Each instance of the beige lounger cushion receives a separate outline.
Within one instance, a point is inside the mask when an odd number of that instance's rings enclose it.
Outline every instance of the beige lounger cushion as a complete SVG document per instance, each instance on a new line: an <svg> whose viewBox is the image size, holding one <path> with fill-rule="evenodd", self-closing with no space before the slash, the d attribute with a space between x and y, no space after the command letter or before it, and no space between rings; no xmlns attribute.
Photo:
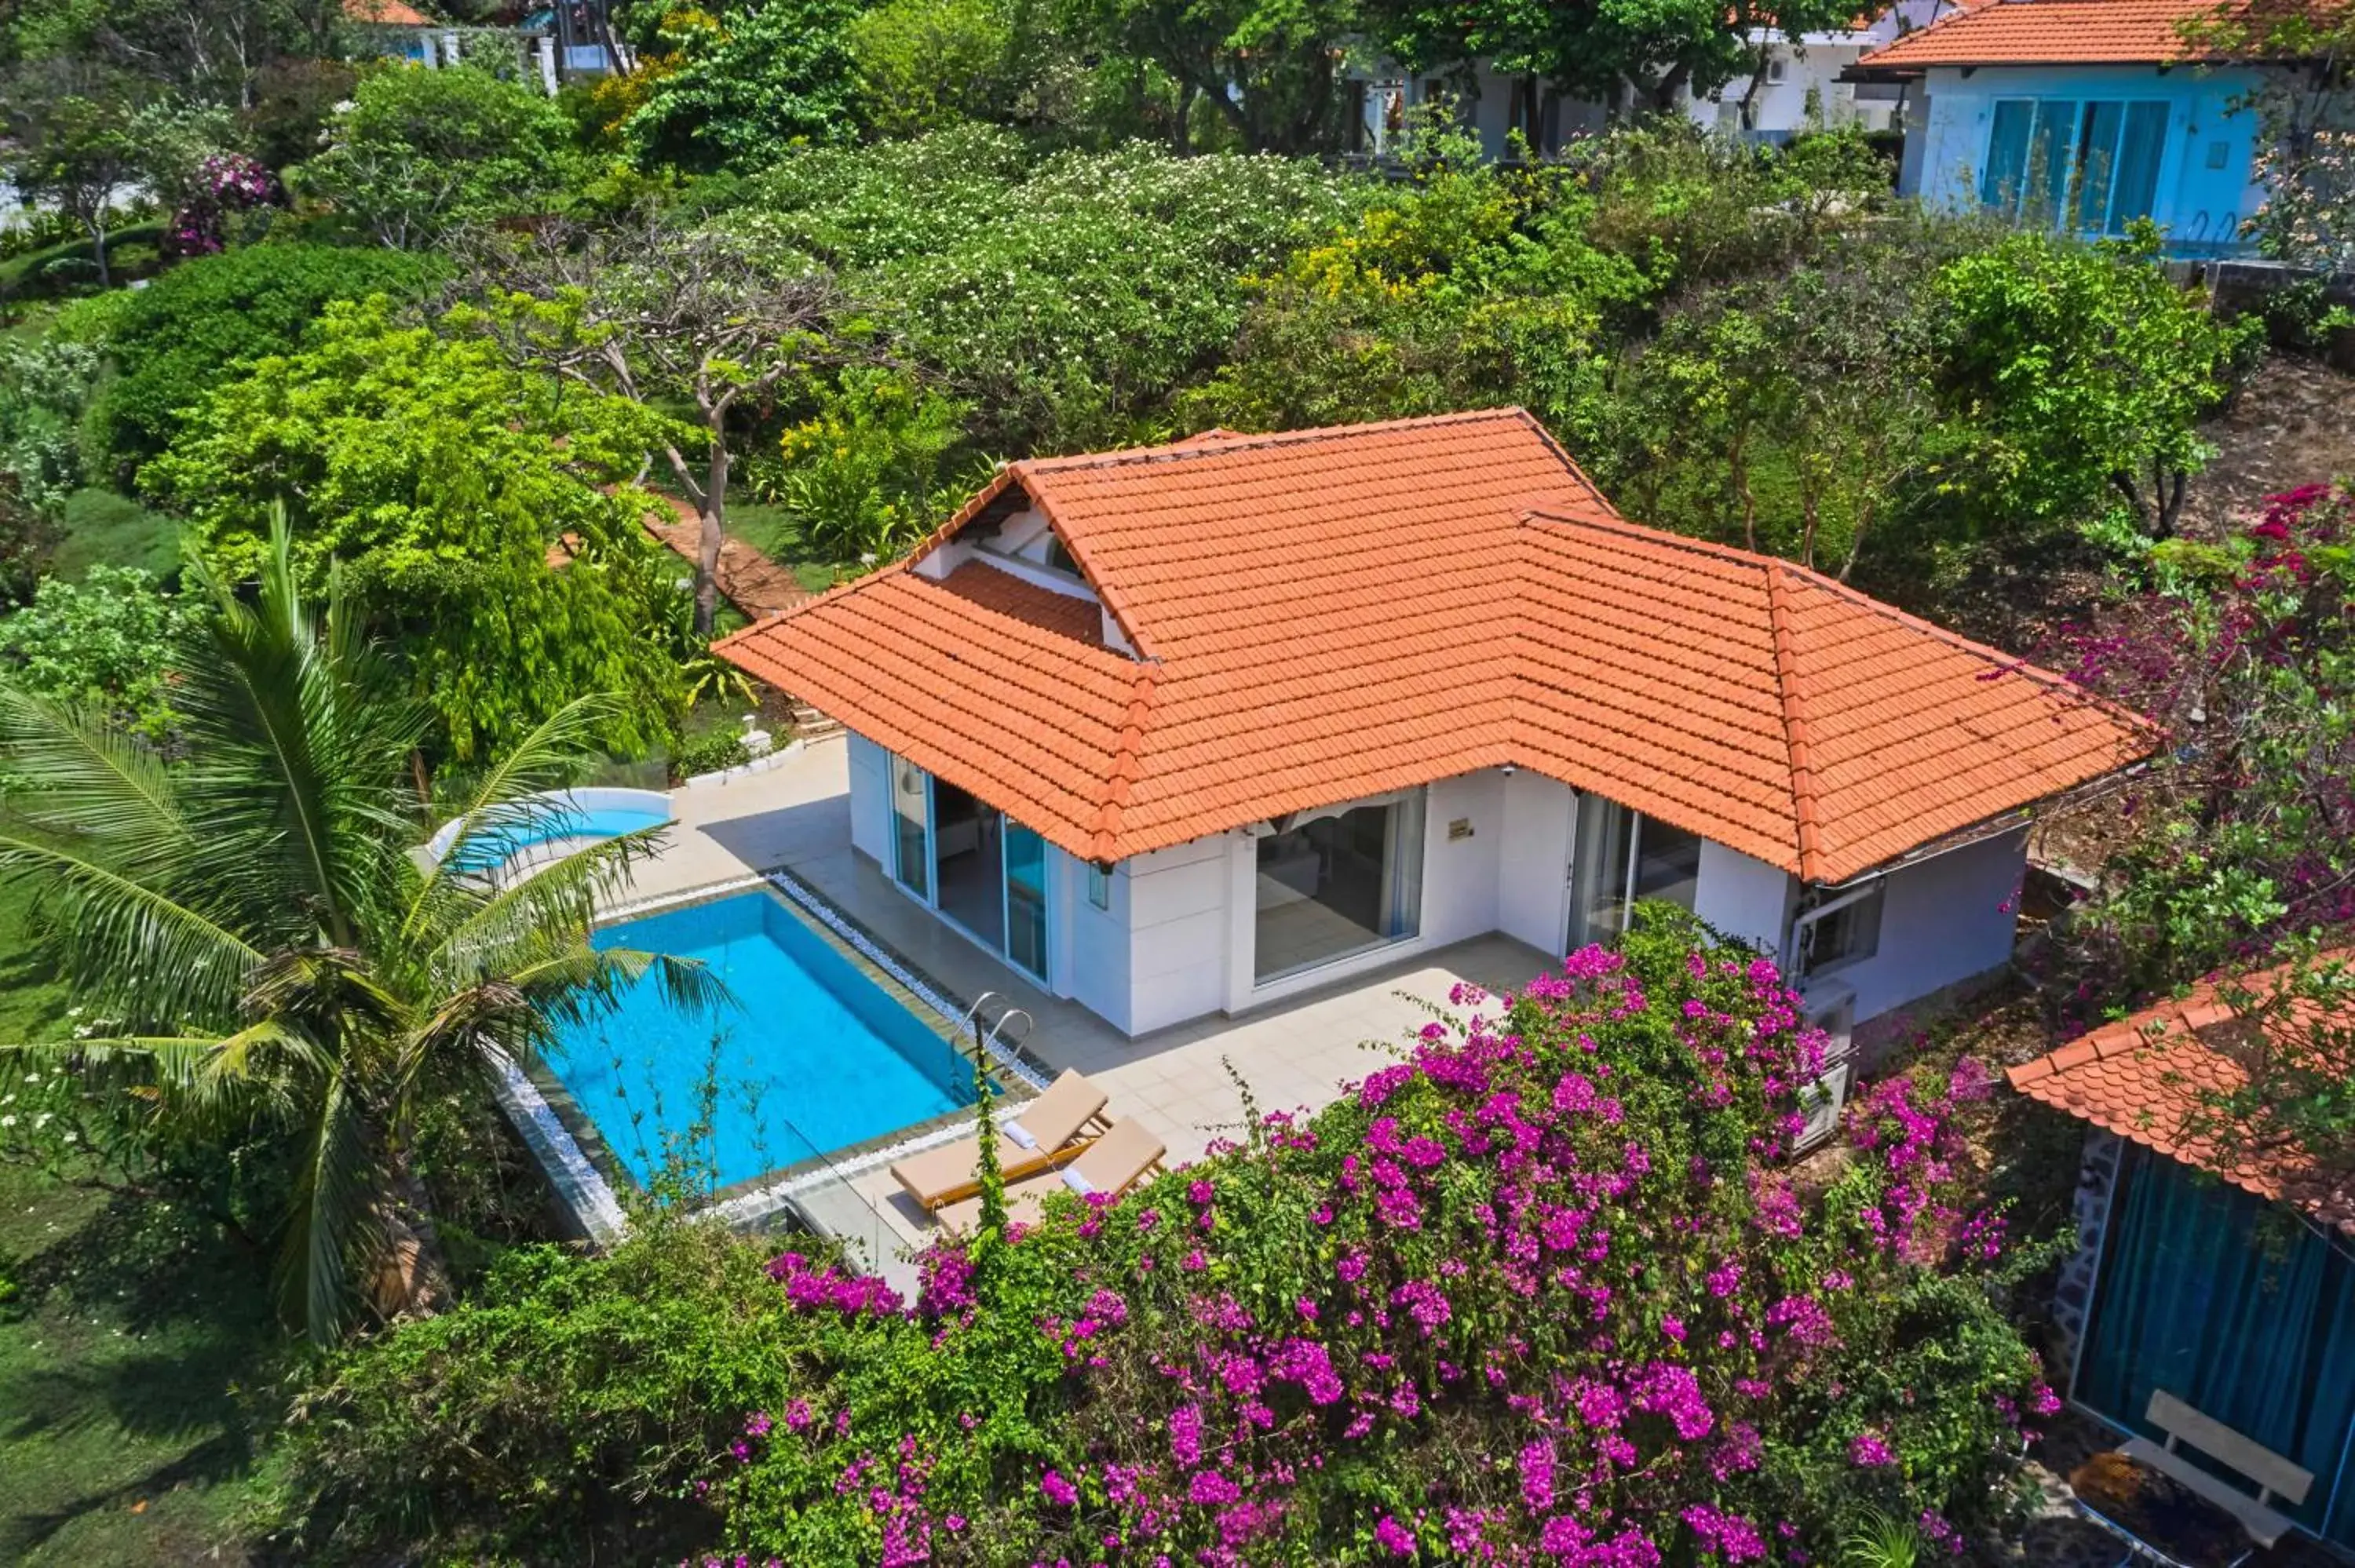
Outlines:
<svg viewBox="0 0 2355 1568"><path fill-rule="evenodd" d="M1109 1128L1063 1170L1009 1184L1006 1192L1008 1218L1031 1224L1039 1218L1046 1198L1058 1192L1124 1193L1159 1164L1167 1150L1161 1140L1132 1118L1114 1120ZM977 1198L948 1206L938 1214L942 1225L952 1234L969 1233L978 1223L981 1204Z"/></svg>
<svg viewBox="0 0 2355 1568"><path fill-rule="evenodd" d="M1035 1147L1025 1147L1005 1130L997 1133L997 1152L1001 1169L1014 1173L1034 1171L1066 1150L1105 1106L1107 1096L1082 1074L1067 1069L1037 1098L1018 1107L1012 1119L1032 1139ZM967 1137L916 1153L890 1166L892 1175L919 1205L930 1210L965 1193L976 1181L980 1148L977 1137Z"/></svg>

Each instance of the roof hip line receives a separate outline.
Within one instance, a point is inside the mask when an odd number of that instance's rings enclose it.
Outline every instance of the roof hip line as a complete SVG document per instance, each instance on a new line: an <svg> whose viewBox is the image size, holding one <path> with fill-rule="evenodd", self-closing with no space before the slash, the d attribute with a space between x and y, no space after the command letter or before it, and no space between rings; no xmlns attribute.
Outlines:
<svg viewBox="0 0 2355 1568"><path fill-rule="evenodd" d="M1811 739L1804 689L1799 673L1785 577L1780 562L1764 561L1774 655L1775 673L1789 760L1800 877L1804 881L1818 881L1823 853L1811 752Z"/></svg>

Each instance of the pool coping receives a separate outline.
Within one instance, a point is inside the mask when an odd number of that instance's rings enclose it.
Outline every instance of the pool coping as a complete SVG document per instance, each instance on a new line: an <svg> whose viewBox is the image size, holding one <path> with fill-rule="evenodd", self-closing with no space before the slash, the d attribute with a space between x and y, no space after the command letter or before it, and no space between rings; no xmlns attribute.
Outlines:
<svg viewBox="0 0 2355 1568"><path fill-rule="evenodd" d="M618 904L599 912L593 929L760 890L766 890L871 981L932 1029L963 1061L970 1062L969 1005L784 865L759 873ZM629 1231L627 1195L643 1200L645 1191L545 1061L519 1064L502 1057L498 1096L578 1229L597 1245L611 1245ZM718 1188L693 1213L716 1216L736 1228L756 1229L786 1210L809 1225L795 1198L833 1181L843 1183L915 1150L959 1137L974 1126L973 1107L964 1107ZM990 1078L1007 1099L996 1115L1005 1116L1046 1087L1052 1070L1022 1046L990 1041Z"/></svg>

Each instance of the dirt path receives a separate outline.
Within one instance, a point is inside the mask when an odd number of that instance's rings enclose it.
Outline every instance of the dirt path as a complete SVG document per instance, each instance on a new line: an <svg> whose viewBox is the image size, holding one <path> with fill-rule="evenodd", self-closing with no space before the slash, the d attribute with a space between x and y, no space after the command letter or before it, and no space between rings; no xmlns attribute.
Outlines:
<svg viewBox="0 0 2355 1568"><path fill-rule="evenodd" d="M2306 484L2355 475L2355 378L2315 361L2272 355L2251 378L2229 409L2208 423L2202 433L2220 449L2208 469L2190 482L2180 525L2187 536L2214 540L2262 509L2264 496Z"/></svg>
<svg viewBox="0 0 2355 1568"><path fill-rule="evenodd" d="M815 596L799 584L793 572L737 537L725 538L716 576L720 593L754 621L795 607ZM698 560L701 521L693 506L682 499L663 494L672 516L666 521L659 514L650 514L642 520L649 533L691 563Z"/></svg>

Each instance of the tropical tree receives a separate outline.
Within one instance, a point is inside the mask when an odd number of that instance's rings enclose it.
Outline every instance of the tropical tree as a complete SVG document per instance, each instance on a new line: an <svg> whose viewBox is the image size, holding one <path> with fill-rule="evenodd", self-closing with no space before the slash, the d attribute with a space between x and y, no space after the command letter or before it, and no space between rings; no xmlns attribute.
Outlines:
<svg viewBox="0 0 2355 1568"><path fill-rule="evenodd" d="M841 355L834 326L847 304L828 271L762 243L647 211L634 224L605 229L545 225L521 243L489 236L476 250L476 284L498 307L487 317L518 363L580 384L596 395L653 408L689 405L697 417L693 434L669 428L646 445L665 457L673 480L699 514L695 628L709 636L719 603L717 579L732 469L731 426L767 404L788 379Z"/></svg>
<svg viewBox="0 0 2355 1568"><path fill-rule="evenodd" d="M502 1073L537 1054L562 1021L584 1014L651 969L683 1006L709 1001L710 982L690 964L590 944L591 909L660 830L618 837L512 882L465 872L468 842L547 810L531 793L563 778L601 699L576 701L517 744L466 800L458 843L437 863L414 854L423 832L407 760L432 715L401 690L331 583L322 614L303 597L284 523L274 527L254 597L197 563L190 568L209 605L174 658L184 762L169 763L114 723L12 687L0 687L0 758L27 785L0 843L0 878L33 893L55 963L104 1031L66 1044L16 1044L6 1051L78 1067L94 1092L122 1094L126 1113L170 1128L291 1140L300 1152L285 1201L282 1280L288 1318L316 1341L333 1340L359 1318L432 1308L448 1294L431 1199L413 1156L420 1109L437 1097L486 1096Z"/></svg>
<svg viewBox="0 0 2355 1568"><path fill-rule="evenodd" d="M446 336L427 326L397 324L383 298L328 305L299 352L258 359L243 377L216 387L140 480L189 518L192 535L236 573L254 570L266 552L269 509L283 503L293 521L297 555L315 586L336 560L371 630L394 642L416 688L442 717L449 753L467 760L497 753L587 691L625 695L595 715L601 745L636 756L669 737L682 707L675 659L661 633L665 601L679 590L675 562L639 525L653 500L627 482L674 424L654 410L515 368L458 313Z"/></svg>

